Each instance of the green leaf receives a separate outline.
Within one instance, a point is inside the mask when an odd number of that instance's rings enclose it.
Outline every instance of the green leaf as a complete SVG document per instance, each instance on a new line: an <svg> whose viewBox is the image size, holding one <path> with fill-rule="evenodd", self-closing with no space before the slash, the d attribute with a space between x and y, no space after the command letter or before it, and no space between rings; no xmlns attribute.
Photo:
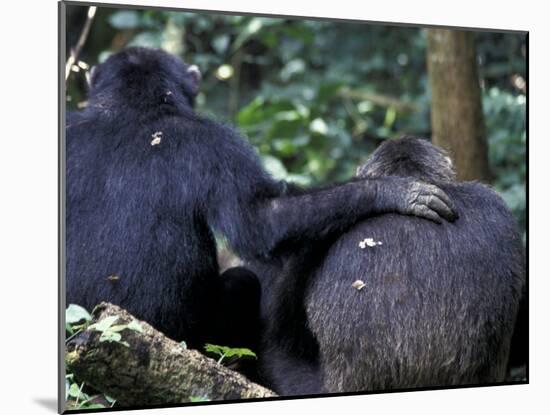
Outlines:
<svg viewBox="0 0 550 415"><path fill-rule="evenodd" d="M282 162L278 159L270 155L262 155L262 161L265 169L277 180L281 180L285 179L288 173Z"/></svg>
<svg viewBox="0 0 550 415"><path fill-rule="evenodd" d="M112 51L106 50L101 52L100 52L98 56L98 63L100 63L100 64L106 61L113 53Z"/></svg>
<svg viewBox="0 0 550 415"><path fill-rule="evenodd" d="M243 126L252 125L258 123L262 118L262 111L261 109L265 101L260 97L258 97L249 104L241 109L237 115L236 120L239 126Z"/></svg>
<svg viewBox="0 0 550 415"><path fill-rule="evenodd" d="M384 122L384 126L389 129L392 127L396 119L397 112L396 112L395 108L391 107L388 107L385 117Z"/></svg>
<svg viewBox="0 0 550 415"><path fill-rule="evenodd" d="M113 342L120 342L122 337L120 333L109 331L107 330L102 333L99 339L100 342L106 342L104 341Z"/></svg>
<svg viewBox="0 0 550 415"><path fill-rule="evenodd" d="M128 329L128 324L121 324L119 325L114 325L110 327L109 327L107 331L112 332L118 332L122 331L126 329Z"/></svg>
<svg viewBox="0 0 550 415"><path fill-rule="evenodd" d="M321 118L316 118L311 122L310 126L310 130L314 133L322 135L326 135L328 131L328 127L325 121Z"/></svg>
<svg viewBox="0 0 550 415"><path fill-rule="evenodd" d="M161 48L163 42L163 38L162 33L154 32L143 32L138 34L129 42L128 46L133 46L155 48Z"/></svg>
<svg viewBox="0 0 550 415"><path fill-rule="evenodd" d="M224 352L230 348L227 348L229 347L210 344L206 343L208 344L205 344L204 348L206 352L222 356L226 353Z"/></svg>
<svg viewBox="0 0 550 415"><path fill-rule="evenodd" d="M215 37L212 41L212 46L217 53L221 55L226 52L227 49L229 45L230 39L229 35L225 34L223 34Z"/></svg>
<svg viewBox="0 0 550 415"><path fill-rule="evenodd" d="M216 345L210 344L206 344L204 347L207 352L215 354L220 356L231 357L235 356L240 358L241 357L248 356L256 358L256 354L247 348L232 348L225 346Z"/></svg>
<svg viewBox="0 0 550 415"><path fill-rule="evenodd" d="M91 403L83 402L83 403L79 405L78 409L103 409L107 408L106 406L99 403Z"/></svg>
<svg viewBox="0 0 550 415"><path fill-rule="evenodd" d="M75 399L82 400L88 400L89 396L81 391L81 387L77 384L76 383L72 383L69 388L68 393L69 396Z"/></svg>
<svg viewBox="0 0 550 415"><path fill-rule="evenodd" d="M108 395L104 394L104 397L109 403L114 404L116 401L117 400L113 398Z"/></svg>
<svg viewBox="0 0 550 415"><path fill-rule="evenodd" d="M89 328L97 331L104 332L108 329L118 320L118 316L109 316L96 323L91 325Z"/></svg>
<svg viewBox="0 0 550 415"><path fill-rule="evenodd" d="M127 328L134 331L141 333L145 332L144 331L142 327L138 321L137 320L133 320L128 324Z"/></svg>
<svg viewBox="0 0 550 415"><path fill-rule="evenodd" d="M92 317L84 308L78 305L74 304L70 304L66 310L66 323L73 324L83 321L91 321Z"/></svg>
<svg viewBox="0 0 550 415"><path fill-rule="evenodd" d="M321 85L317 91L316 97L316 101L318 104L327 102L337 97L345 83L339 82L326 82Z"/></svg>
<svg viewBox="0 0 550 415"><path fill-rule="evenodd" d="M287 181L302 186L310 186L312 183L312 179L310 176L294 174L288 174L286 178Z"/></svg>
<svg viewBox="0 0 550 415"><path fill-rule="evenodd" d="M205 396L192 396L189 398L190 402L202 402L211 401Z"/></svg>
<svg viewBox="0 0 550 415"><path fill-rule="evenodd" d="M235 356L239 358L241 358L247 356L255 358L257 358L256 354L254 352L247 348L231 348L225 353L226 357L231 357Z"/></svg>
<svg viewBox="0 0 550 415"><path fill-rule="evenodd" d="M280 77L283 82L287 82L295 75L304 73L306 66L304 60L299 58L289 61L280 72Z"/></svg>
<svg viewBox="0 0 550 415"><path fill-rule="evenodd" d="M261 30L264 25L265 21L260 18L255 17L251 18L247 25L242 29L232 45L232 50L234 51L238 50L241 46L255 34Z"/></svg>
<svg viewBox="0 0 550 415"><path fill-rule="evenodd" d="M110 25L119 30L124 29L132 29L137 28L140 24L140 17L138 11L130 10L121 10L114 13L108 18Z"/></svg>

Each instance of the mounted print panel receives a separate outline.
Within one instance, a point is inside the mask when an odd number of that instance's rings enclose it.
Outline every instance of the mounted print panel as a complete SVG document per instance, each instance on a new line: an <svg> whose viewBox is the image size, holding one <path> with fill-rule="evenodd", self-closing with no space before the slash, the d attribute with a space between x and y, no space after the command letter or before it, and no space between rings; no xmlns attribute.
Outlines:
<svg viewBox="0 0 550 415"><path fill-rule="evenodd" d="M194 405L462 387L528 383L527 208L527 32L338 20L85 3L60 2L60 338L59 411L68 413Z"/></svg>

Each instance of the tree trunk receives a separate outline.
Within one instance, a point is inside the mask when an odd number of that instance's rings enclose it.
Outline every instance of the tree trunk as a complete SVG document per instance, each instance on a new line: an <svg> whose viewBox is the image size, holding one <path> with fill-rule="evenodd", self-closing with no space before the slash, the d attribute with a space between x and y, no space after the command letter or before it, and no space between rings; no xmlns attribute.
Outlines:
<svg viewBox="0 0 550 415"><path fill-rule="evenodd" d="M273 392L250 381L240 374L229 369L206 357L197 351L187 349L162 334L143 321L138 321L126 311L111 304L103 303L94 309L92 323L98 323L110 316L117 316L116 320L113 324L118 327L121 338L115 341L101 340L102 332L90 327L72 338L67 345L66 361L67 367L79 380L116 399L119 404L126 407L140 405L157 405L190 402L194 398L212 400L259 398L276 396ZM139 326L133 323L131 327L122 328L134 320Z"/></svg>
<svg viewBox="0 0 550 415"><path fill-rule="evenodd" d="M449 151L455 165L459 180L475 180L490 181L490 175L483 117L480 88L477 69L475 38L473 32L439 29L428 29L427 63L432 96L431 112L432 134L432 141L437 145Z"/></svg>

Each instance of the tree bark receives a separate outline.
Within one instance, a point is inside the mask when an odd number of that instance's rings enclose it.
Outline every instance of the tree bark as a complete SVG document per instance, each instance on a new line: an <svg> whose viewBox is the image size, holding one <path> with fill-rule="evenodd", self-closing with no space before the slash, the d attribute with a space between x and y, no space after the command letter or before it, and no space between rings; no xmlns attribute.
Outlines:
<svg viewBox="0 0 550 415"><path fill-rule="evenodd" d="M427 63L432 96L431 114L432 132L432 141L437 145L446 149L453 159L459 180L476 180L489 181L490 177L479 81L477 68L475 38L473 32L439 29L428 29Z"/></svg>
<svg viewBox="0 0 550 415"><path fill-rule="evenodd" d="M89 328L73 337L67 344L66 363L68 368L79 380L116 399L122 406L171 404L189 402L195 397L210 400L228 400L271 397L276 396L273 392L248 380L243 376L219 364L214 360L206 357L197 351L187 349L162 334L143 321L138 321L141 332L125 328L119 332L122 336L119 342L100 341L101 332L93 328ZM94 310L92 323L100 322L109 316L117 316L116 325L127 324L137 319L119 307L108 303L102 303Z"/></svg>

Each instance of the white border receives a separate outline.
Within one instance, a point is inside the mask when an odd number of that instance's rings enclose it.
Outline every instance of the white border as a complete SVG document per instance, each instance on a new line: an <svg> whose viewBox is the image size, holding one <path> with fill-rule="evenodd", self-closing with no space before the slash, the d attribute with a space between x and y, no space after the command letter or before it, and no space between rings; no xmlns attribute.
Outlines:
<svg viewBox="0 0 550 415"><path fill-rule="evenodd" d="M3 388L2 413L55 413L57 361L57 48L57 5L55 0L12 1L2 3L1 54L2 145L0 150L1 204L1 285L0 295L2 379ZM321 412L436 414L494 413L503 414L538 413L549 403L544 399L550 390L547 378L549 349L548 299L550 292L547 272L545 238L548 230L546 161L550 139L547 126L549 87L548 43L550 39L547 9L543 2L469 1L456 2L395 0L390 2L359 2L355 0L340 0L334 2L278 0L270 2L243 0L223 1L219 0L155 1L139 0L139 4L264 13L512 29L530 31L530 264L531 316L537 330L531 330L531 352L530 385L331 398L164 409L157 413L254 414L258 412L278 414L282 411ZM144 414L157 412L140 411Z"/></svg>

